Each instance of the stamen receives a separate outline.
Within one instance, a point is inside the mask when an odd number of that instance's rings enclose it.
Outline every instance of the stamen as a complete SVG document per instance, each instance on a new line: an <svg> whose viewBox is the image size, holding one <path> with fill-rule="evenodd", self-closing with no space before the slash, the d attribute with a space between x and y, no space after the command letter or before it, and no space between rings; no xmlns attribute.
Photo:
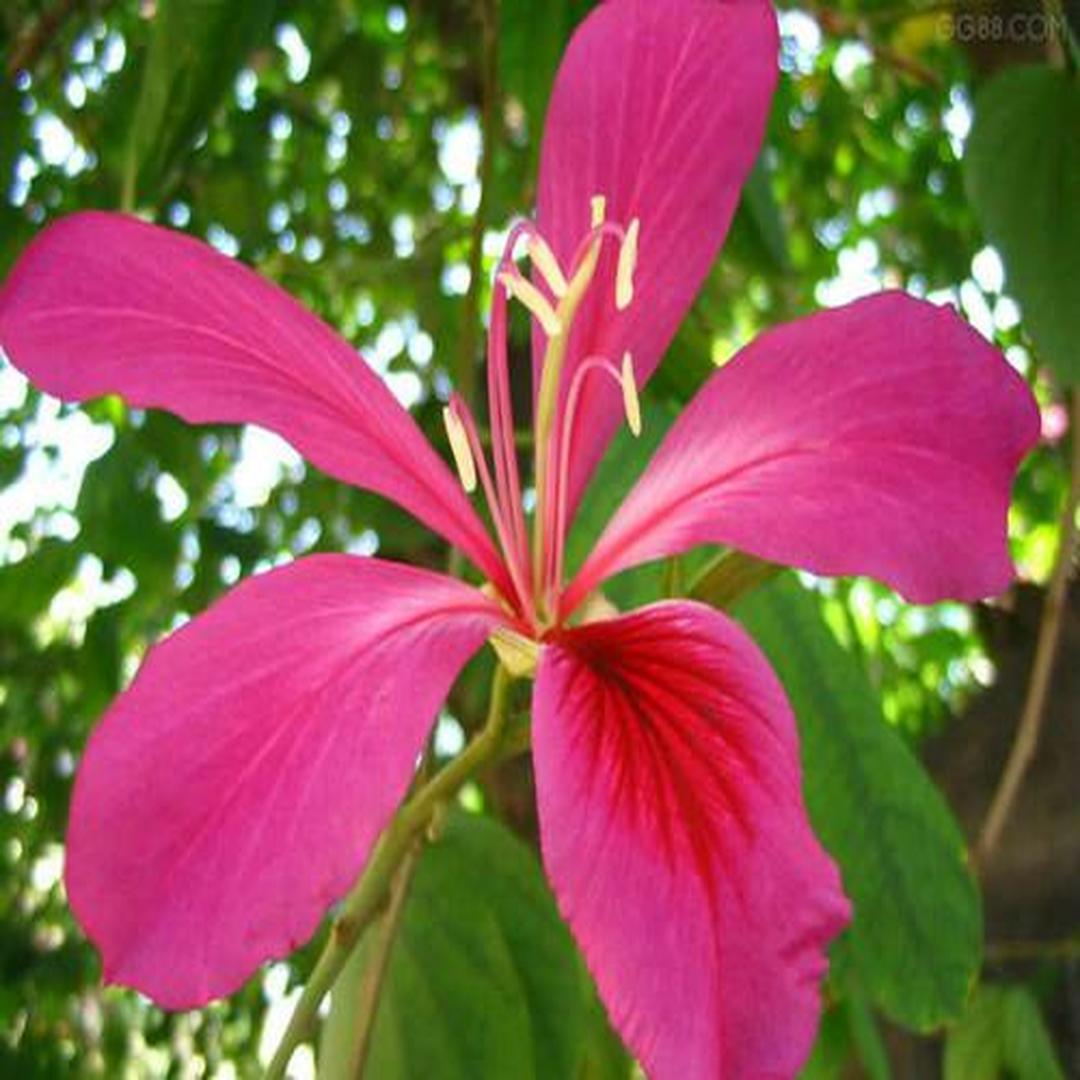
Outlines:
<svg viewBox="0 0 1080 1080"><path fill-rule="evenodd" d="M529 236L528 249L530 258L534 266L543 277L554 295L560 300L565 296L568 288L568 283L551 248L537 232Z"/></svg>
<svg viewBox="0 0 1080 1080"><path fill-rule="evenodd" d="M468 464L469 476L475 488L477 475L487 501L498 540L506 557L506 565L517 594L517 598L526 610L532 613L532 598L528 590L518 560L513 557L514 550L511 530L508 526L507 515L497 498L491 475L486 462L476 425L471 413L459 395L454 394L444 414L451 443L460 472L461 464L456 443L459 438ZM463 475L463 486L466 479Z"/></svg>
<svg viewBox="0 0 1080 1080"><path fill-rule="evenodd" d="M576 369L568 393L565 409L562 416L553 504L553 518L550 531L551 545L545 564L545 599L550 610L563 576L568 507L567 508L571 443L579 398L587 378L597 372L605 374L621 387L631 429L636 418L640 431L640 412L635 416L631 410L637 402L629 353L624 356L622 371L618 370L612 362L601 356L588 356ZM633 402L627 402L627 365Z"/></svg>
<svg viewBox="0 0 1080 1080"><path fill-rule="evenodd" d="M629 225L619 251L616 280L616 308L621 311L629 306L633 298L634 286L633 277L637 262L638 242L640 227L640 219L634 218Z"/></svg>
<svg viewBox="0 0 1080 1080"><path fill-rule="evenodd" d="M605 219L606 213L606 197L600 193L592 196L590 201L591 209L591 227L595 229L602 225Z"/></svg>
<svg viewBox="0 0 1080 1080"><path fill-rule="evenodd" d="M558 337L562 332L562 324L552 306L535 285L516 273L504 272L498 276L499 282L513 295L538 319L549 338Z"/></svg>
<svg viewBox="0 0 1080 1080"><path fill-rule="evenodd" d="M461 484L467 493L473 493L477 486L477 476L475 462L471 451L467 434L463 424L450 405L443 408L443 417L451 449Z"/></svg>
<svg viewBox="0 0 1080 1080"><path fill-rule="evenodd" d="M516 560L521 566L527 564L529 555L521 496L521 487L515 448L513 416L510 397L507 337L507 315L508 293L497 283L493 289L488 338L487 367L490 418L497 493L507 518L515 549L508 557Z"/></svg>
<svg viewBox="0 0 1080 1080"><path fill-rule="evenodd" d="M624 407L628 425L634 437L640 436L642 429L640 403L637 391L631 353L628 351L623 354L620 376Z"/></svg>

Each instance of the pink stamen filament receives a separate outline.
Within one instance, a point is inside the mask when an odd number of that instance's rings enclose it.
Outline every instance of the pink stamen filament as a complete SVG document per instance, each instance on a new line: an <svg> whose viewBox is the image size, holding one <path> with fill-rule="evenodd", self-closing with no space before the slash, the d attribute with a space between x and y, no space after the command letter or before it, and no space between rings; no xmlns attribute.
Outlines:
<svg viewBox="0 0 1080 1080"><path fill-rule="evenodd" d="M489 331L488 360L488 383L495 478L494 492L471 417L463 407L454 411L461 418L479 465L478 469L517 592L535 617L538 599L549 614L563 575L570 438L581 389L588 373L603 370L622 388L620 371L606 357L587 357L575 371L562 417L545 439L541 424L536 424L535 460L537 504L534 526L535 594L522 583L530 557L515 448L506 338L507 305L511 288L499 279L502 274L532 286L520 298L543 325L565 315L567 323L559 332L560 347L548 349L540 378L561 381L561 369L570 328L568 324L594 271L605 239L612 238L620 245L626 244L627 230L613 221L598 221L580 241L571 263L569 293L581 274L577 297L567 296L567 283L555 281L535 262L531 281L521 273L513 253L522 236L542 245L543 239L532 220L521 219L510 228L496 272ZM550 360L554 365L552 372L545 369ZM555 401L561 396L553 386Z"/></svg>
<svg viewBox="0 0 1080 1080"><path fill-rule="evenodd" d="M488 386L492 447L498 493L511 534L515 556L522 566L527 566L529 556L520 481L514 437L512 406L510 394L506 328L508 298L504 288L497 283L493 290L488 342Z"/></svg>
<svg viewBox="0 0 1080 1080"><path fill-rule="evenodd" d="M588 255L592 246L598 239L613 238L621 245L625 241L626 232L622 226L613 221L604 221L590 230L581 241L575 251L571 264L571 280L577 272Z"/></svg>
<svg viewBox="0 0 1080 1080"><path fill-rule="evenodd" d="M475 421L465 402L458 394L454 394L449 403L454 415L461 424L468 440L476 468L489 508L497 536L505 557L508 570L517 595L516 599L531 620L535 616L531 591L527 587L522 565L512 541L512 534L507 525L506 512L496 494Z"/></svg>
<svg viewBox="0 0 1080 1080"><path fill-rule="evenodd" d="M563 578L564 566L566 519L568 511L568 498L571 434L581 391L588 376L594 372L607 373L622 393L622 376L620 370L606 357L590 356L581 363L575 372L568 395L558 442L559 457L554 496L554 529L548 534L551 538L548 556L549 562L546 591L546 607L552 612L554 600Z"/></svg>

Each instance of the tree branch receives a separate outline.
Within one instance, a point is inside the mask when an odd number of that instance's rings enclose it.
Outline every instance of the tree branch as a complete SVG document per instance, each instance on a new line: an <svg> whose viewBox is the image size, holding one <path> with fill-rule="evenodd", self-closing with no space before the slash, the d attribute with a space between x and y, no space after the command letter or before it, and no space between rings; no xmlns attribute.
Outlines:
<svg viewBox="0 0 1080 1080"><path fill-rule="evenodd" d="M1070 487L1061 520L1059 548L1045 599L1030 682L1014 741L975 848L975 863L983 869L992 856L1013 806L1024 777L1037 748L1042 721L1061 635L1068 586L1077 538L1076 516L1080 497L1080 393L1072 392L1070 432L1072 443Z"/></svg>
<svg viewBox="0 0 1080 1080"><path fill-rule="evenodd" d="M489 215L497 123L498 23L498 0L479 0L483 47L482 134L479 174L480 196L472 227L469 258L469 288L465 299L456 376L457 390L471 407L475 407L476 347L483 263L483 241Z"/></svg>
<svg viewBox="0 0 1080 1080"><path fill-rule="evenodd" d="M21 71L32 71L37 62L68 18L83 0L59 0L54 5L40 16L29 30L21 36L13 48L6 67L7 75L12 79Z"/></svg>

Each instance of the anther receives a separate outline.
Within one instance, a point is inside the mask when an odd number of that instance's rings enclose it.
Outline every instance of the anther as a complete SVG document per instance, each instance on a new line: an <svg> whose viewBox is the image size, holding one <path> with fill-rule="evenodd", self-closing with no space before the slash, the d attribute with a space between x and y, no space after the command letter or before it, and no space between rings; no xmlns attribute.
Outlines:
<svg viewBox="0 0 1080 1080"><path fill-rule="evenodd" d="M635 437L640 435L642 429L640 403L636 386L634 370L630 352L625 352L622 361L620 376L624 407L628 425L632 433Z"/></svg>
<svg viewBox="0 0 1080 1080"><path fill-rule="evenodd" d="M470 494L476 489L477 483L476 467L465 428L451 406L445 406L443 410L443 418L455 464L461 484L465 491Z"/></svg>
<svg viewBox="0 0 1080 1080"><path fill-rule="evenodd" d="M592 196L590 201L591 209L591 227L595 229L601 226L604 222L606 214L606 197L600 193Z"/></svg>
<svg viewBox="0 0 1080 1080"><path fill-rule="evenodd" d="M516 273L503 272L498 277L499 282L529 310L540 322L548 337L558 337L562 332L562 325L553 307L538 289L530 282Z"/></svg>
<svg viewBox="0 0 1080 1080"><path fill-rule="evenodd" d="M616 279L616 306L619 311L625 310L633 300L634 284L633 279L637 261L640 219L634 218L627 229L619 251Z"/></svg>
<svg viewBox="0 0 1080 1080"><path fill-rule="evenodd" d="M543 277L554 295L560 299L565 296L568 288L568 283L555 256L550 247L538 234L533 234L528 240L528 252L533 265Z"/></svg>

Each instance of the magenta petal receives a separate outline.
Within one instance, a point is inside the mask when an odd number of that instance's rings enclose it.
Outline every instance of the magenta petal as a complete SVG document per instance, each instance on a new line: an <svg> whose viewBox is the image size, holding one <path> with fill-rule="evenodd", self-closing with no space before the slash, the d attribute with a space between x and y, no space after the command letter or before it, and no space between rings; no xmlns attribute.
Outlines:
<svg viewBox="0 0 1080 1080"><path fill-rule="evenodd" d="M568 262L590 226L590 198L599 193L607 198L607 218L626 227L635 216L642 221L634 302L622 314L616 311L613 292L614 254L609 246L591 294L577 317L567 362L569 374L588 354L604 354L618 364L625 349L632 353L639 384L650 377L718 254L760 143L777 75L778 25L767 0L609 0L595 10L574 35L557 76L544 133L539 184L538 225L562 261ZM575 429L569 503L574 506L622 417L622 401L606 380L595 379L585 387ZM535 348L534 364L539 365L542 349Z"/></svg>
<svg viewBox="0 0 1080 1080"><path fill-rule="evenodd" d="M835 867L813 838L802 803L796 729L783 690L759 650L736 623L703 605L670 601L569 631L542 651L534 697L533 741L544 861L564 915L578 939L614 1023L653 1080L793 1076L809 1052L818 1022L827 943L843 928L850 914Z"/></svg>
<svg viewBox="0 0 1080 1080"><path fill-rule="evenodd" d="M567 607L579 602L599 581L621 569L704 542L725 543L770 560L828 575L867 574L880 578L914 602L928 602L948 597L971 600L1002 592L1014 576L1007 546L1006 520L1011 484L1019 462L1039 437L1039 413L1029 389L1003 357L950 308L934 306L898 292L887 292L776 328L761 336L712 377L671 430L645 473L606 530L568 593Z"/></svg>
<svg viewBox="0 0 1080 1080"><path fill-rule="evenodd" d="M0 293L0 342L13 361L37 386L65 400L81 400L113 392L137 406L166 408L191 422L255 422L281 434L316 466L336 477L392 498L464 551L491 578L505 584L501 563L482 525L452 475L390 392L352 347L279 288L195 239L121 215L92 212L69 216L42 232L24 253Z"/></svg>
<svg viewBox="0 0 1080 1080"><path fill-rule="evenodd" d="M435 714L460 669L500 617L481 593L448 577L379 560L317 555L249 580L151 651L130 689L114 703L89 742L75 785L67 843L66 883L77 918L103 954L106 980L137 988L166 1008L190 1008L233 991L267 958L283 956L312 934L327 907L345 893L408 785Z"/></svg>

